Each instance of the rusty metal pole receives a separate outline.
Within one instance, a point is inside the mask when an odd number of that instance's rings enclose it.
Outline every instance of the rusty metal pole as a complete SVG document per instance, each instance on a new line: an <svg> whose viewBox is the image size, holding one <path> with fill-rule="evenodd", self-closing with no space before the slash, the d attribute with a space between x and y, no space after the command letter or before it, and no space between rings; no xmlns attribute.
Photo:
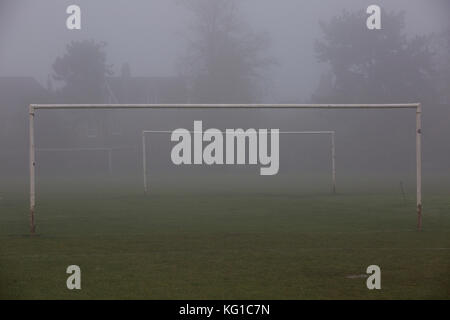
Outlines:
<svg viewBox="0 0 450 320"><path fill-rule="evenodd" d="M422 107L419 103L416 110L416 186L417 196L416 194L417 213L418 217L417 228L420 231L422 228L422 152L421 147L422 127L422 123L421 119Z"/></svg>

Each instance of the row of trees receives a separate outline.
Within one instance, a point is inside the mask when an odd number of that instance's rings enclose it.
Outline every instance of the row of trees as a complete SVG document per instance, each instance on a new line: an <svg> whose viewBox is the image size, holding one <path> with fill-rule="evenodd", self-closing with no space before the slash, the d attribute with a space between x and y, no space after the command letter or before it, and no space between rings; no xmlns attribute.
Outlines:
<svg viewBox="0 0 450 320"><path fill-rule="evenodd" d="M450 31L438 35L407 37L405 33L404 14L383 12L383 30L372 31L362 28L366 15L364 11L351 13L346 12L321 25L323 38L317 41L315 51L319 61L329 66L329 72L323 76L321 82L311 98L312 102L371 102L424 101L431 103L444 100L449 101L450 63L448 52L450 40ZM189 29L187 49L178 62L180 73L189 81L191 93L191 102L204 103L244 103L261 101L263 94L264 73L276 62L268 55L269 41L267 34L255 32L245 23L236 0L193 0L183 3L192 14L193 19ZM61 93L73 102L96 102L102 100L105 78L113 73L106 59L105 44L91 41L69 43L66 53L53 64L54 78L64 84Z"/></svg>
<svg viewBox="0 0 450 320"><path fill-rule="evenodd" d="M341 16L335 17L328 23L321 23L321 27L324 37L322 41L317 41L315 50L319 61L327 64L330 69L328 85L325 80L313 95L313 100L323 102L345 102L349 103L376 102L422 101L430 103L436 102L439 95L439 88L442 84L438 80L439 70L443 76L450 73L449 69L437 68L436 53L445 52L448 61L448 49L444 48L441 42L443 35L416 36L409 39L405 33L404 13L383 12L383 29L375 32L360 27L363 21L364 11L352 13L344 12Z"/></svg>
<svg viewBox="0 0 450 320"><path fill-rule="evenodd" d="M448 124L450 120L450 35L449 31L422 36L407 37L405 26L405 18L403 13L382 12L383 30L372 31L361 27L365 15L362 11L351 13L347 12L321 24L323 39L317 41L315 49L318 60L328 66L328 72L322 76L319 86L313 94L311 100L316 103L396 103L421 102L424 107L424 123L425 155L424 168L438 170L450 158L450 152L446 138L450 133ZM390 111L386 113L354 113L350 116L340 113L328 113L323 115L323 119L326 124L338 124L334 128L340 132L340 136L351 145L346 155L352 155L351 150L359 150L373 163L389 163L395 168L401 168L406 163L412 166L412 161L405 161L405 155L414 156L414 117L407 118L409 113ZM367 133L365 139L354 139L363 132ZM383 146L383 151L373 150L372 146Z"/></svg>
<svg viewBox="0 0 450 320"><path fill-rule="evenodd" d="M238 2L234 0L191 0L182 4L192 13L193 19L189 29L187 48L185 54L181 55L179 62L180 75L186 78L191 88L191 102L202 103L247 103L257 101L261 95L261 76L264 71L273 64L273 60L265 55L269 44L267 34L254 32L244 21L240 14ZM112 68L107 62L105 50L106 44L88 40L79 42L73 42L68 45L65 54L57 59L53 65L53 78L58 82L62 83L61 96L74 103L81 102L100 102L103 97L106 77L112 75Z"/></svg>
<svg viewBox="0 0 450 320"><path fill-rule="evenodd" d="M318 40L315 49L317 59L329 67L309 101L315 103L350 103L411 102L420 101L424 103L424 147L427 152L440 155L442 162L450 163L450 150L441 152L448 144L450 108L434 108L438 103L450 105L450 29L439 34L411 38L406 35L403 14L383 12L383 30L371 31L361 27L365 25L366 13L362 11L353 13L345 12L321 24L323 36ZM191 0L181 2L192 14L192 22L187 30L188 39L187 46L179 61L179 70L190 86L190 103L255 103L264 101L264 76L277 63L268 53L270 43L267 34L252 30L239 11L239 3L235 0ZM400 146L407 145L413 148L412 142L414 137L406 139L404 144L390 132L383 132L388 126L395 127L399 135L406 133L415 133L405 126L414 125L413 121L405 121L404 115L386 115L383 121L374 121L371 113L336 114L328 112L312 119L310 114L288 111L269 115L270 125L300 129L328 129L339 131L339 158L345 164L344 156L354 156L344 148L364 151L367 157L378 157L382 153L370 150L370 146L385 146L390 152L387 156L401 159L405 152ZM53 78L57 84L50 101L38 102L95 103L105 103L106 79L113 74L113 67L108 63L105 43L87 40L70 43L61 57L57 58L53 65ZM39 119L39 135L47 146L86 146L86 137L74 138L68 134L61 133L87 132L73 127L84 125L93 119L100 128L108 125L107 113L85 112L52 112ZM216 113L214 119L193 113L183 113L185 124L188 116L194 119L212 120L207 125L218 127L214 122L218 117L223 124L226 115L237 126L255 126L255 113L224 114ZM21 144L26 145L27 138L26 109L18 108L21 113L10 136L23 136ZM171 127L180 117L161 111L157 116L141 119L147 127L153 124L148 121L167 120ZM354 138L364 129L372 141ZM95 146L108 146L108 141L88 140ZM121 141L115 136L110 138L113 143L126 145L132 142ZM257 121L264 121L265 112L260 112ZM129 67L124 67L121 74L130 74ZM136 141L136 135L130 136L129 141Z"/></svg>

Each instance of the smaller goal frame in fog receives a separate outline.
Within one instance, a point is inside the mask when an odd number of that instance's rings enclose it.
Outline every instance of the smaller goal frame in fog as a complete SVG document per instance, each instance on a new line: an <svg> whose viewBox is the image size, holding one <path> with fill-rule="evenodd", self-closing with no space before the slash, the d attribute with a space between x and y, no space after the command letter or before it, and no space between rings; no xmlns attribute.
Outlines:
<svg viewBox="0 0 450 320"><path fill-rule="evenodd" d="M336 176L335 153L335 131L280 131L279 134L308 135L329 135L331 139L330 149L331 151L331 171L332 191L334 195L336 192ZM172 134L172 131L164 130L142 130L142 171L143 179L144 193L147 194L149 190L147 168L147 147L146 136L149 134ZM198 133L195 131L189 131L189 133ZM222 134L226 134L228 132L221 131Z"/></svg>
<svg viewBox="0 0 450 320"><path fill-rule="evenodd" d="M40 152L78 152L82 151L101 152L107 152L107 158L108 174L112 176L113 170L113 155L114 151L129 149L134 149L137 147L131 146L118 146L116 147L73 147L61 148L57 147L41 148L35 148L35 151Z"/></svg>
<svg viewBox="0 0 450 320"><path fill-rule="evenodd" d="M55 148L36 148L35 150L39 152L74 152L83 151L102 152L106 152L107 154L108 170L108 174L111 175L112 173L112 155L114 148L102 147L89 147L67 148L57 148L53 147Z"/></svg>
<svg viewBox="0 0 450 320"><path fill-rule="evenodd" d="M319 110L323 109L336 110L340 109L353 110L372 110L376 109L386 111L390 109L408 109L415 110L416 118L416 196L417 227L420 231L422 227L422 120L422 107L421 103L397 103L395 104L33 104L29 105L29 162L30 192L29 196L30 202L30 230L31 234L35 233L36 226L35 221L36 187L35 166L36 168L35 150L34 119L38 110L91 110L89 109L100 110L141 109L157 109L162 110L179 109L196 110L219 109L231 109L236 110L245 109L249 110L268 109L278 110L299 109Z"/></svg>

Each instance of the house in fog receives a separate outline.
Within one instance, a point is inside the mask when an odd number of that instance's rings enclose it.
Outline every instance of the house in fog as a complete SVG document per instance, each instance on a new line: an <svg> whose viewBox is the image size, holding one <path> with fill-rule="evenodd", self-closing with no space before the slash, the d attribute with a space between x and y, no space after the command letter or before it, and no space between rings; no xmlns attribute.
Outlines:
<svg viewBox="0 0 450 320"><path fill-rule="evenodd" d="M15 148L21 149L27 141L28 133L28 106L32 103L41 103L48 102L51 98L49 92L32 77L0 77L0 138L2 147Z"/></svg>
<svg viewBox="0 0 450 320"><path fill-rule="evenodd" d="M0 77L0 137L16 134L22 135L26 135L28 120L28 107L30 103L37 103L45 101L48 101L50 95L48 91L43 87L32 77Z"/></svg>
<svg viewBox="0 0 450 320"><path fill-rule="evenodd" d="M155 104L186 103L188 99L186 83L182 77L141 77L121 76L119 77L111 77L107 78L106 99L105 103L122 103L145 104Z"/></svg>
<svg viewBox="0 0 450 320"><path fill-rule="evenodd" d="M182 77L139 77L131 76L126 68L122 68L122 75L115 77L108 77L105 84L104 103L111 104L178 104L189 103L187 83ZM106 125L102 126L116 142L119 141L126 143L131 140L129 138L135 139L137 133L140 135L140 130L147 129L153 125L160 123L153 115L161 113L161 111L153 110L134 112L127 110L118 110L116 111L108 111L109 115ZM89 136L94 137L96 134L96 129L99 125L88 124L89 128L87 130Z"/></svg>
<svg viewBox="0 0 450 320"><path fill-rule="evenodd" d="M148 129L158 125L163 126L161 119L168 116L165 111L151 110L140 111L124 110L86 110L82 111L60 110L46 112L36 118L36 126L37 148L125 148L122 153L124 158L129 158L136 164L135 157L128 152L137 152L140 145L140 138L142 129ZM29 104L50 103L74 103L60 92L52 90L50 80L47 89L31 77L0 77L0 147L9 153L0 153L0 161L3 165L2 172L12 172L16 169L22 172L26 172L28 157L28 108ZM187 103L188 99L186 83L181 77L133 77L125 70L119 77L107 77L103 92L103 103L140 104L163 103ZM72 155L74 162L78 163L85 158L91 162L92 157L82 153L78 156ZM68 160L62 157L59 161Z"/></svg>
<svg viewBox="0 0 450 320"><path fill-rule="evenodd" d="M184 103L188 102L188 92L186 82L182 77L136 77L130 75L129 67L124 65L120 76L111 77L107 77L104 86L102 103L109 104L155 104L159 103L163 104ZM105 112L104 110L87 110L82 120L77 123L74 131L78 132L77 142L84 145L95 146L101 145L106 146L117 146L128 145L136 142L136 135L140 133L141 128L148 128L151 124L152 120L157 121L150 115L154 115L155 111L150 114L149 110L144 114L141 112L134 112L130 110L109 110Z"/></svg>

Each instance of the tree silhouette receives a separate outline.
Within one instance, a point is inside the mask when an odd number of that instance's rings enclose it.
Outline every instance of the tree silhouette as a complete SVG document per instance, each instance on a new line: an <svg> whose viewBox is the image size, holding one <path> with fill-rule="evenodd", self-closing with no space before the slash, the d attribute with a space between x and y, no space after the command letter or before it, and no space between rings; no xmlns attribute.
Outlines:
<svg viewBox="0 0 450 320"><path fill-rule="evenodd" d="M55 80L64 83L60 93L63 98L73 103L98 103L103 102L105 91L105 81L107 76L112 75L111 66L106 63L106 53L103 51L107 44L103 42L97 43L92 40L86 40L82 41L72 41L66 48L66 52L62 57L58 57L52 66L54 72L53 76Z"/></svg>
<svg viewBox="0 0 450 320"><path fill-rule="evenodd" d="M404 13L382 12L382 30L369 30L366 26L367 15L365 11L349 12L344 11L341 15L334 17L328 22L320 23L324 38L317 41L315 49L318 60L328 65L328 73L323 75L318 88L311 98L315 103L395 103L422 102L428 119L429 111L436 99L435 72L429 36L408 37L405 32ZM352 112L351 115L340 112L330 112L323 115L324 121L338 131L342 141L347 141L348 147L347 154L353 157L364 157L368 163L376 165L387 163L393 168L404 168L406 162L412 168L415 163L402 161L407 153L413 152L414 145L408 134L413 135L415 131L414 122L406 120L409 115L401 110L385 112ZM383 146L382 152L372 146ZM359 135L364 135L365 139L357 139Z"/></svg>
<svg viewBox="0 0 450 320"><path fill-rule="evenodd" d="M105 103L106 92L106 77L113 74L111 67L106 61L106 54L104 50L106 46L106 42L96 42L92 40L85 40L81 41L73 41L67 45L66 51L63 56L57 58L53 64L53 76L56 81L62 83L62 87L56 92L58 102L62 102L74 104L79 103L93 104L96 103ZM77 137L70 136L74 143L79 144L85 143L86 136L94 137L97 144L107 145L108 135L108 113L96 110L89 110L88 112L78 113L75 111L69 111L63 112L60 116L66 122L65 127L70 127L69 132Z"/></svg>
<svg viewBox="0 0 450 320"><path fill-rule="evenodd" d="M267 34L253 32L241 17L237 1L231 0L192 0L184 3L193 14L194 20L190 30L192 35L188 40L187 53L181 60L183 71L192 82L192 102L203 103L247 103L256 101L260 93L258 89L262 79L262 72L275 61L264 54L269 44Z"/></svg>
<svg viewBox="0 0 450 320"><path fill-rule="evenodd" d="M350 102L358 103L365 102L380 102L431 101L435 98L432 80L435 75L433 68L433 61L431 52L429 48L430 38L426 36L419 36L409 39L404 33L404 14L382 12L382 30L368 30L365 26L365 20L367 16L363 10L355 13L345 12L341 15L333 18L329 23L322 22L321 26L324 36L323 40L316 42L316 52L318 60L329 65L333 79L329 92L323 93L320 89L313 95L313 100L317 101Z"/></svg>

